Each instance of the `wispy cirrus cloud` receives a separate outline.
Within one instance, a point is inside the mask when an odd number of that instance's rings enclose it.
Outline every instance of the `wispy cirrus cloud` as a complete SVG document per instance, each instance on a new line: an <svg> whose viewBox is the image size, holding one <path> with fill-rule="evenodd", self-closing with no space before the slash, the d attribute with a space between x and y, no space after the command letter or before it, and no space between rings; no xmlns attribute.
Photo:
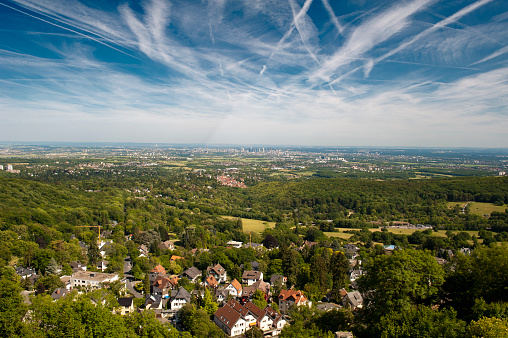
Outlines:
<svg viewBox="0 0 508 338"><path fill-rule="evenodd" d="M499 4L499 0L479 0L466 5L449 5L446 16L427 15L427 8L439 14L441 3L430 0L417 0L356 6L323 0L215 1L149 0L119 4L50 0L15 0L3 9L25 16L31 26L24 29L0 26L0 108L2 119L15 128L0 127L5 136L24 127L36 133L34 120L56 136L57 129L66 126L82 139L103 133L107 127L95 127L93 121L110 128L109 140L164 141L235 143L336 144L429 145L429 138L448 145L471 142L463 134L473 130L487 140L482 145L494 144L503 139L501 128L507 127L506 107L508 94L505 47L495 41L504 41L500 20L466 21L470 14L488 10L491 4ZM30 52L2 38L2 28L23 33L22 38L38 46ZM489 139L489 130L498 136ZM127 59L121 52L134 56ZM124 133L112 132L119 127ZM487 34L493 39L481 39Z"/></svg>

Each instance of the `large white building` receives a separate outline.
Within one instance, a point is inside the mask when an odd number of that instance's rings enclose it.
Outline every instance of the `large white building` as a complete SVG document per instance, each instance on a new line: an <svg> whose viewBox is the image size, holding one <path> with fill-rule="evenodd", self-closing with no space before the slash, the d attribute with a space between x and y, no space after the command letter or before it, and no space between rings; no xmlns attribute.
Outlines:
<svg viewBox="0 0 508 338"><path fill-rule="evenodd" d="M72 288L80 287L89 288L100 288L101 284L108 283L119 280L119 275L112 273L105 273L85 271L79 271L72 274L70 282Z"/></svg>

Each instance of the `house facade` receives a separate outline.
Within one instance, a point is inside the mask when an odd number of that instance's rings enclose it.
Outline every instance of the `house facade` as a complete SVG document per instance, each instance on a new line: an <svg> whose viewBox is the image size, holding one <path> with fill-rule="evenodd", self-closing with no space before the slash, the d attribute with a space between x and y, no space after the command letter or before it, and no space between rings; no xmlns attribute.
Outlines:
<svg viewBox="0 0 508 338"><path fill-rule="evenodd" d="M83 271L79 271L72 274L70 282L72 288L80 287L91 288L99 288L101 284L115 281L119 280L119 275L112 273L106 273Z"/></svg>
<svg viewBox="0 0 508 338"><path fill-rule="evenodd" d="M245 270L242 276L242 282L243 284L247 284L249 286L253 285L256 282L263 279L263 273L260 271L253 271Z"/></svg>

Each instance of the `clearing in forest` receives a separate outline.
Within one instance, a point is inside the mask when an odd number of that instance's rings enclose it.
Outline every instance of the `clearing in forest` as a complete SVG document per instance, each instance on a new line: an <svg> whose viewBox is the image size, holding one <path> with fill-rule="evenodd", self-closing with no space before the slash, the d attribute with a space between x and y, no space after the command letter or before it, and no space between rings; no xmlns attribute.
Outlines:
<svg viewBox="0 0 508 338"><path fill-rule="evenodd" d="M275 222L268 222L260 220L241 218L242 219L243 231L247 233L253 232L255 233L259 233L263 232L266 228L274 228L275 226ZM227 219L231 219L233 220L237 219L237 217L229 216L221 216Z"/></svg>

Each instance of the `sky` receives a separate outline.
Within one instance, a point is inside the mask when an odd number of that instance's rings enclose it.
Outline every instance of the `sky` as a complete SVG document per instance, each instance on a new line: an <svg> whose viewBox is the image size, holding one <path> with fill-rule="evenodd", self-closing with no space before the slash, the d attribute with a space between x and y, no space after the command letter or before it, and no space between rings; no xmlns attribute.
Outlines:
<svg viewBox="0 0 508 338"><path fill-rule="evenodd" d="M86 0L0 0L0 141L112 142L298 145L333 146L488 147L508 147L508 0L380 0L148 0L144 1Z"/></svg>

